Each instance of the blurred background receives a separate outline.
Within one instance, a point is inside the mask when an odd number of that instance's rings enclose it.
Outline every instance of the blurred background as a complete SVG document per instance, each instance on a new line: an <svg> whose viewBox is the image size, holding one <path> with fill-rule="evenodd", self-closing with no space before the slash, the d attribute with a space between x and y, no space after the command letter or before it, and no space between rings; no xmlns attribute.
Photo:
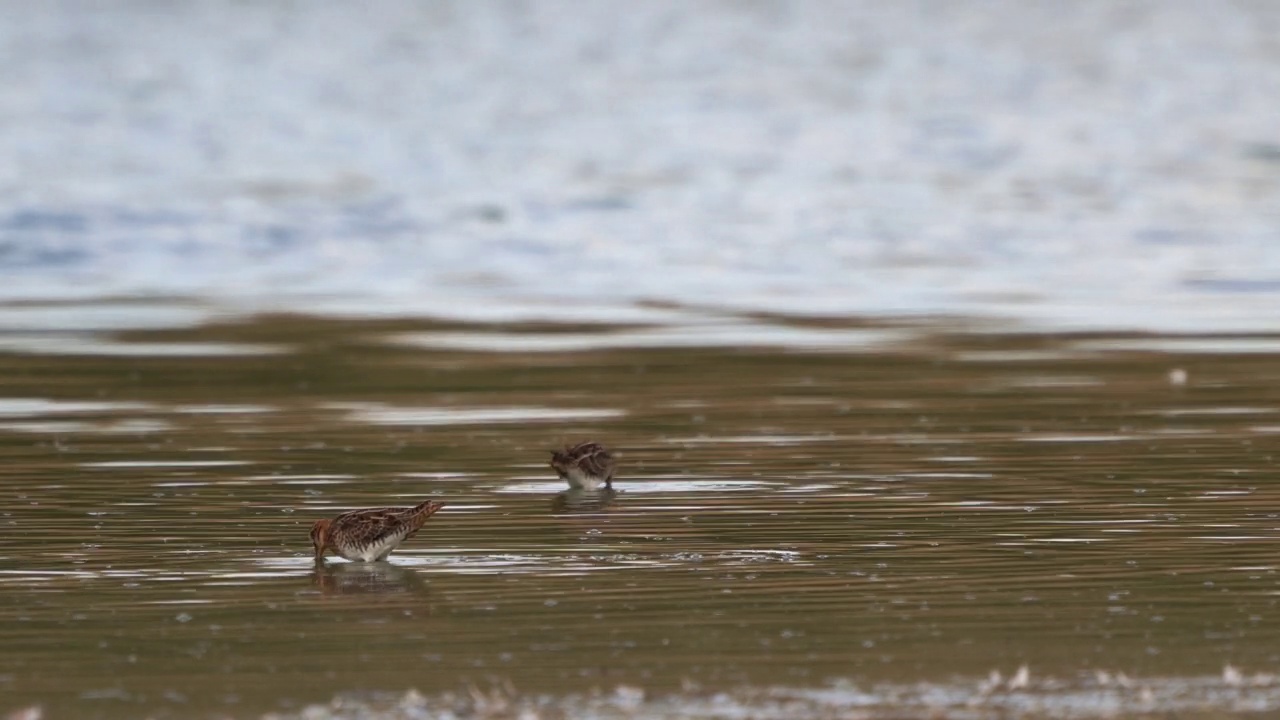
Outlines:
<svg viewBox="0 0 1280 720"><path fill-rule="evenodd" d="M9 3L0 36L0 298L13 301L127 297L201 298L229 311L276 309L488 319L630 319L650 304L823 316L972 315L1041 327L1197 331L1276 330L1280 256L1280 9L1270 2L742 2L242 3L85 2Z"/></svg>

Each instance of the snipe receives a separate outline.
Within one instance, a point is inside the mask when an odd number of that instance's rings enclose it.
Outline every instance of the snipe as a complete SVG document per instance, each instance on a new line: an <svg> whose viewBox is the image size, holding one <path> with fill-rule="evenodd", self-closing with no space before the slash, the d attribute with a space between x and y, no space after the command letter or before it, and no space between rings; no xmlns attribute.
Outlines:
<svg viewBox="0 0 1280 720"><path fill-rule="evenodd" d="M612 489L612 480L616 470L616 462L611 453L600 444L593 442L584 442L558 451L552 451L551 466L561 478L566 480L571 488L591 491L598 490L602 486L606 489Z"/></svg>
<svg viewBox="0 0 1280 720"><path fill-rule="evenodd" d="M311 531L316 563L322 562L325 553L331 550L347 560L368 562L385 560L404 540L414 535L429 517L444 507L444 502L426 501L410 508L380 508L349 511L334 518L316 521Z"/></svg>

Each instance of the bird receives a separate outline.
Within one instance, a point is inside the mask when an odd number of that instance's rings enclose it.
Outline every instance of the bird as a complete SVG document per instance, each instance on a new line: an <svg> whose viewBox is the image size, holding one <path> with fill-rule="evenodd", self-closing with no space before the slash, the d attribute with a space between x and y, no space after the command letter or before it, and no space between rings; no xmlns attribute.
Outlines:
<svg viewBox="0 0 1280 720"><path fill-rule="evenodd" d="M600 444L593 442L583 442L571 447L567 446L562 451L552 451L551 466L562 479L566 480L571 488L592 491L598 490L602 485L606 489L612 489L612 480L616 470L616 463L611 453Z"/></svg>
<svg viewBox="0 0 1280 720"><path fill-rule="evenodd" d="M348 560L368 562L385 560L403 541L417 532L428 518L444 507L444 503L430 500L408 508L378 508L348 511L332 519L323 519L315 522L310 533L315 552L316 564L322 563L325 553L330 550Z"/></svg>

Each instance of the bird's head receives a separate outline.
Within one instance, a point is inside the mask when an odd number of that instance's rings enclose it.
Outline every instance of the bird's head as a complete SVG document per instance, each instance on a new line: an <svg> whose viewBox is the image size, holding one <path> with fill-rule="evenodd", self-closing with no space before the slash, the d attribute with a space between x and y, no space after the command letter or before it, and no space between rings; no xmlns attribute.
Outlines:
<svg viewBox="0 0 1280 720"><path fill-rule="evenodd" d="M315 555L315 560L317 563L322 561L325 552L329 544L329 528L331 521L327 519L323 519L315 522L311 531L310 536L314 547Z"/></svg>

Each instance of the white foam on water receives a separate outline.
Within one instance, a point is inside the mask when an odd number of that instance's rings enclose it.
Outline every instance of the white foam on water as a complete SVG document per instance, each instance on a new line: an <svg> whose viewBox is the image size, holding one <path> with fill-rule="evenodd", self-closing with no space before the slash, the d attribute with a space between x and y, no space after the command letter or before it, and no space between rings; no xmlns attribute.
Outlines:
<svg viewBox="0 0 1280 720"><path fill-rule="evenodd" d="M986 678L970 680L862 683L845 678L823 687L744 687L717 692L690 689L677 693L651 692L640 686L622 685L588 694L522 693L508 684L426 696L414 690L399 694L339 696L330 704L309 706L298 713L272 713L262 717L274 720L347 718L458 717L524 718L545 716L639 720L666 718L797 720L804 718L860 718L871 720L910 717L939 717L974 720L996 717L1025 719L1084 720L1172 715L1195 720L1280 711L1280 686L1273 675L1262 673L1249 675L1227 665L1221 676L1175 677L1144 677L1102 668L1070 678L1035 677L1025 666L1007 678L995 670Z"/></svg>

